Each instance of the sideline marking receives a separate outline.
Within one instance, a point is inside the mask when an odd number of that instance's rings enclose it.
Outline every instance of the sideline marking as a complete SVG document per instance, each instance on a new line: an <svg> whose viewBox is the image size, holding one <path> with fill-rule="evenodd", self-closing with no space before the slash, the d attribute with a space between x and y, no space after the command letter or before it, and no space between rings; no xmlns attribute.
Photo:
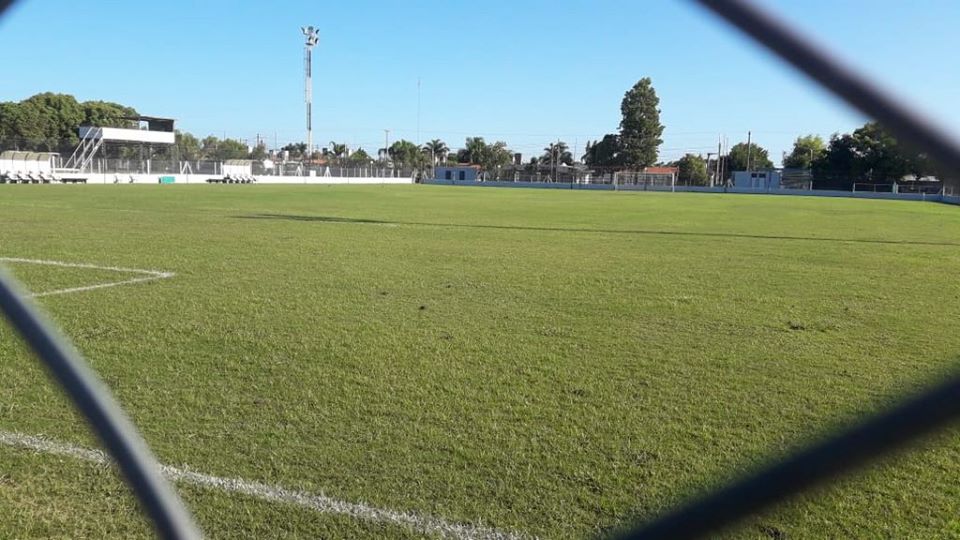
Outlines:
<svg viewBox="0 0 960 540"><path fill-rule="evenodd" d="M0 262L32 264L72 268L91 269L139 274L143 276L119 281L40 292L29 294L32 298L79 292L144 282L174 277L176 273L153 270L118 267L104 266L82 263L71 263L60 261L7 257L0 257Z"/></svg>
<svg viewBox="0 0 960 540"><path fill-rule="evenodd" d="M413 529L419 533L460 540L522 540L530 537L516 533L502 531L482 526L449 522L442 519L420 514L373 507L362 503L353 503L319 495L237 478L222 478L168 465L161 465L161 473L170 480L252 497L269 502L290 504L321 513L345 515L357 519L377 523L384 523ZM41 453L72 458L99 465L111 465L112 461L108 455L99 450L85 448L41 437L0 430L0 444L10 447L32 450Z"/></svg>

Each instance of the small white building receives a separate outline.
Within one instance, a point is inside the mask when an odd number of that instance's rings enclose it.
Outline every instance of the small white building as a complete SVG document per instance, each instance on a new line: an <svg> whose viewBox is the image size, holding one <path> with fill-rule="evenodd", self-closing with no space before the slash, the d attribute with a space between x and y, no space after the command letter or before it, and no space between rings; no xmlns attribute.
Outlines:
<svg viewBox="0 0 960 540"><path fill-rule="evenodd" d="M224 177L237 177L252 176L253 172L253 161L244 159L230 159L224 161L222 165L222 173Z"/></svg>
<svg viewBox="0 0 960 540"><path fill-rule="evenodd" d="M778 169L763 169L751 171L735 171L732 173L733 179L733 187L745 189L762 189L769 190L781 188L782 178L782 171Z"/></svg>

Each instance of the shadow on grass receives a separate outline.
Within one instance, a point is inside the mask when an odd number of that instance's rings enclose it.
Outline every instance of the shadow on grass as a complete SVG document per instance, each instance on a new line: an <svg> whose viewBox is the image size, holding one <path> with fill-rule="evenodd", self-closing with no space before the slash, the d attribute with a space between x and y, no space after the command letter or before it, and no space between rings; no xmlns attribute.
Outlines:
<svg viewBox="0 0 960 540"><path fill-rule="evenodd" d="M433 223L421 222L380 220L372 219L325 216L314 216L283 214L251 214L233 217L240 219L263 220L280 220L306 222L391 225L485 229L523 231L613 234L702 237L800 241L874 244L887 245L948 246L960 247L960 243L952 242L872 239L852 239L829 237L817 237L708 232L606 229L570 227L548 227L480 224Z"/></svg>

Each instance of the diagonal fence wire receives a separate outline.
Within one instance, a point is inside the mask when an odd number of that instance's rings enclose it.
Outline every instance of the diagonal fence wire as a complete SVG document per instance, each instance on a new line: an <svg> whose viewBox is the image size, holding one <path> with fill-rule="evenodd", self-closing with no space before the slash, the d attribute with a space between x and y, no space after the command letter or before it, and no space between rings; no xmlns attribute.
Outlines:
<svg viewBox="0 0 960 540"><path fill-rule="evenodd" d="M925 152L945 170L960 171L960 143L917 111L899 101L886 91L777 18L758 7L748 0L695 0L718 15L791 64L816 82L868 116L878 121L900 141L918 151Z"/></svg>
<svg viewBox="0 0 960 540"><path fill-rule="evenodd" d="M780 501L909 443L920 436L934 432L960 417L960 375L889 411L831 438L800 451L780 462L681 507L645 526L623 536L624 539L637 540L669 539L676 540L699 538L773 505Z"/></svg>
<svg viewBox="0 0 960 540"><path fill-rule="evenodd" d="M200 533L182 502L160 473L160 466L135 428L106 388L99 380L80 355L42 314L26 300L27 295L4 270L0 267L0 310L23 338L80 411L113 458L162 538L182 540L200 538Z"/></svg>
<svg viewBox="0 0 960 540"><path fill-rule="evenodd" d="M830 438L798 452L779 462L679 507L650 523L625 534L623 538L632 540L687 539L700 538L835 476L851 470L960 419L960 373L932 389L890 410ZM879 121L900 141L927 154L945 170L960 170L960 146L948 135L849 67L842 64L787 25L746 0L696 0L732 24L859 110Z"/></svg>
<svg viewBox="0 0 960 540"><path fill-rule="evenodd" d="M25 300L27 295L11 276L0 267L0 309L14 328L23 338L80 411L115 461L161 538L176 540L199 539L201 534L183 503L160 473L160 466L130 420L94 372L51 322ZM0 18L12 4L14 0L0 0Z"/></svg>

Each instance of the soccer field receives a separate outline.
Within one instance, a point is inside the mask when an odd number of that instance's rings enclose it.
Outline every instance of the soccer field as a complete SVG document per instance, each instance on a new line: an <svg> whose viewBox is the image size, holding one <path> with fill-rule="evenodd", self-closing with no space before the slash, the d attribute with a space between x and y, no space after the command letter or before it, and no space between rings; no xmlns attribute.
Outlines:
<svg viewBox="0 0 960 540"><path fill-rule="evenodd" d="M220 538L602 537L743 473L896 401L958 365L960 304L960 208L931 203L771 196L590 192L409 186L230 186L0 186L0 257L72 339L124 406L162 463L171 466L180 492L208 536ZM146 537L152 533L127 488L99 455L87 429L8 327L0 325L0 537ZM726 533L735 538L960 538L960 431L953 429L855 476L791 502Z"/></svg>

